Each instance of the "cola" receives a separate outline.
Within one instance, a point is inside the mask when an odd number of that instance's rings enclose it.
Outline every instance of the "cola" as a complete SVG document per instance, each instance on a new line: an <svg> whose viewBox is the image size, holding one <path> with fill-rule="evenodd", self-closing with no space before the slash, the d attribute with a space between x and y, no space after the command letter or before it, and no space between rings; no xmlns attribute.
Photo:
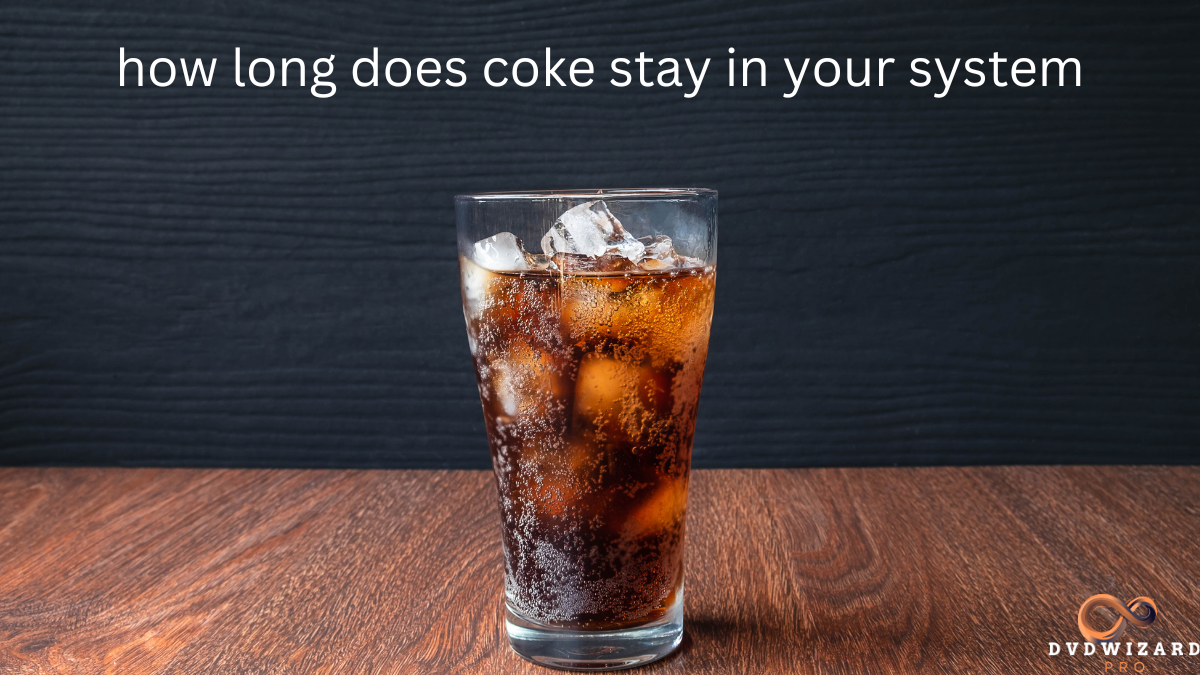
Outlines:
<svg viewBox="0 0 1200 675"><path fill-rule="evenodd" d="M500 501L509 611L536 625L592 631L622 629L655 621L666 613L682 595L684 530L691 449L714 302L715 267L675 252L668 237L633 238L618 225L609 228L603 202L583 204L584 214L597 231L561 229L547 232L542 254L529 254L509 232L477 243L473 254L460 256L464 309Z"/></svg>

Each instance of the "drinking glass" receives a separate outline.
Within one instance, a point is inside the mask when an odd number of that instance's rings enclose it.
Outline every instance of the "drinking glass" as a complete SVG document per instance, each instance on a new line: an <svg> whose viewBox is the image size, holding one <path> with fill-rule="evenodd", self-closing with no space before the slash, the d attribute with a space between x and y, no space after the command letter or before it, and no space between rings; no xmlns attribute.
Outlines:
<svg viewBox="0 0 1200 675"><path fill-rule="evenodd" d="M577 670L610 670L648 663L669 654L682 640L684 525L692 443L714 303L716 264L717 192L704 189L637 189L468 194L455 198L464 311L499 496L505 566L506 629L512 648L522 657L544 665Z"/></svg>

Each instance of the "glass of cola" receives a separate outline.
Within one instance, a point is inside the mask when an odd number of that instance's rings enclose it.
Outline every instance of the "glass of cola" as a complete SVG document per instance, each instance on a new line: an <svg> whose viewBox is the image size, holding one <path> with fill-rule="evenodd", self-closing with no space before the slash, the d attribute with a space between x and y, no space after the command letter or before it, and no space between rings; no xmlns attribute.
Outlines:
<svg viewBox="0 0 1200 675"><path fill-rule="evenodd" d="M717 192L704 189L638 189L459 195L456 204L462 295L470 349L474 361L499 498L505 566L506 627L512 649L533 662L560 668L595 671L631 667L661 658L679 646L682 636L684 530L691 450L714 303L716 267Z"/></svg>

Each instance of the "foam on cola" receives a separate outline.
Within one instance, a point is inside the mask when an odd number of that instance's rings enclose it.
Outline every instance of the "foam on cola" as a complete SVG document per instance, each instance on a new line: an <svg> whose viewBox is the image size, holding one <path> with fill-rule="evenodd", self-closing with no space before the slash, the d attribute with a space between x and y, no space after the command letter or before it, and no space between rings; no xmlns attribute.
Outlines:
<svg viewBox="0 0 1200 675"><path fill-rule="evenodd" d="M506 595L512 611L542 625L593 629L633 626L659 618L681 590L685 505L692 439L712 313L716 271L674 251L667 237L633 238L600 200L578 206L561 215L542 240L543 254L529 254L517 238L507 232L477 243L474 259L462 258L464 305L501 502L506 566Z"/></svg>

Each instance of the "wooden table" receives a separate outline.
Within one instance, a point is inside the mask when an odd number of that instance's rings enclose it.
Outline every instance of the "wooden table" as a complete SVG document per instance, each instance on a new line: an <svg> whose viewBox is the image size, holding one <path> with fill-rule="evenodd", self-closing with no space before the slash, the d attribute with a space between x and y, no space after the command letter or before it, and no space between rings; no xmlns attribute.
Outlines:
<svg viewBox="0 0 1200 675"><path fill-rule="evenodd" d="M0 673L175 673L201 675L232 673L549 673L519 659L506 646L501 614L502 570L493 482L484 472L0 468ZM1154 673L1200 673L1200 656L1120 657L1048 655L1048 643L1080 642L1075 616L1086 597L1105 592L1124 600L1145 594L1156 600L1161 616L1147 629L1129 628L1127 640L1200 643L1200 467L990 467L696 471L690 499L685 642L677 653L644 673L1104 673L1106 661Z"/></svg>

